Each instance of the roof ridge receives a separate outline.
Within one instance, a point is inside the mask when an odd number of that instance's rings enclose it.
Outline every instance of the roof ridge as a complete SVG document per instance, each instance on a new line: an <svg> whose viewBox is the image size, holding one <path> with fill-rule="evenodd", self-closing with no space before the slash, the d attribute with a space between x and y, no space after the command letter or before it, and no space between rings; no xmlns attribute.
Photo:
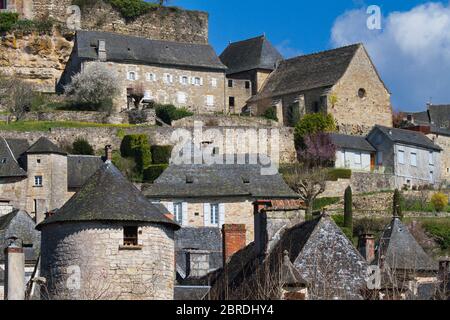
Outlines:
<svg viewBox="0 0 450 320"><path fill-rule="evenodd" d="M248 42L254 40L259 39L261 38L266 39L266 37L263 33L263 35L257 36L250 38L246 39L233 42L230 42L229 45L240 44L246 42Z"/></svg>
<svg viewBox="0 0 450 320"><path fill-rule="evenodd" d="M16 163L18 164L18 162L14 155L14 154L11 149L9 145L9 144L6 139L2 137L2 140L3 138L5 144L7 147L8 151L9 151L11 156Z"/></svg>
<svg viewBox="0 0 450 320"><path fill-rule="evenodd" d="M331 52L339 50L346 49L353 47L359 47L364 45L361 43L356 43L354 44L353 44L336 48L332 49L325 50L311 53L294 57L292 58L286 59L282 62L289 62L294 61L301 58L307 57L311 57L316 55L320 55L322 54Z"/></svg>

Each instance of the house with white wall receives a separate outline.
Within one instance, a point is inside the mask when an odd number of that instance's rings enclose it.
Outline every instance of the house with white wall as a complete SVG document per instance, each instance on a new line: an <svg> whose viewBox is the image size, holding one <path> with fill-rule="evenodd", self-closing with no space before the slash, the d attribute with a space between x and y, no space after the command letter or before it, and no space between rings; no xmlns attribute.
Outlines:
<svg viewBox="0 0 450 320"><path fill-rule="evenodd" d="M367 141L365 137L359 136L355 136L334 133L330 134L332 142L336 148L336 153L335 168L345 168L357 171L369 172L375 168L375 161L376 149Z"/></svg>
<svg viewBox="0 0 450 320"><path fill-rule="evenodd" d="M375 126L366 138L370 144L374 146L377 151L376 158L376 165L380 167L384 167L393 172L395 176L395 183L398 188L405 186L409 187L425 185L438 185L441 181L441 173L440 158L446 154L442 155L442 149L422 133L402 129L392 128L381 126Z"/></svg>

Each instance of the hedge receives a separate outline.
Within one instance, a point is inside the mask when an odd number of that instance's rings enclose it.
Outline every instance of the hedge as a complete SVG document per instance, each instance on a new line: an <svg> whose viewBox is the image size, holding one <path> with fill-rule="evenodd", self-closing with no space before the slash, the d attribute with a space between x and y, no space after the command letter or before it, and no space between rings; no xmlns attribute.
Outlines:
<svg viewBox="0 0 450 320"><path fill-rule="evenodd" d="M83 138L78 138L73 142L72 149L72 153L76 155L94 155L94 150L93 148L87 140Z"/></svg>
<svg viewBox="0 0 450 320"><path fill-rule="evenodd" d="M328 173L328 181L336 181L339 179L350 179L352 175L352 171L349 169L330 169L330 170Z"/></svg>
<svg viewBox="0 0 450 320"><path fill-rule="evenodd" d="M146 182L152 183L168 168L168 164L157 164L155 165L151 165L144 170L143 175L143 181Z"/></svg>
<svg viewBox="0 0 450 320"><path fill-rule="evenodd" d="M152 157L150 145L148 140L148 136L144 134L134 134L130 135L127 135L123 138L120 149L122 157L129 158L131 157L135 159L136 163L136 168L138 172L143 172L143 170L150 166L152 162Z"/></svg>
<svg viewBox="0 0 450 320"><path fill-rule="evenodd" d="M264 112L263 117L270 120L278 121L277 112L275 107L270 107L272 108L269 108Z"/></svg>
<svg viewBox="0 0 450 320"><path fill-rule="evenodd" d="M169 164L173 148L174 147L169 145L163 146L156 146L156 145L151 147L151 152L153 160L153 164Z"/></svg>
<svg viewBox="0 0 450 320"><path fill-rule="evenodd" d="M171 125L173 121L177 120L194 115L193 113L189 111L185 108L177 108L173 105L159 105L155 107L156 111L156 116L166 123L167 124Z"/></svg>
<svg viewBox="0 0 450 320"><path fill-rule="evenodd" d="M8 12L1 12L0 15L0 32L6 32L10 31L17 22L19 17L18 13Z"/></svg>

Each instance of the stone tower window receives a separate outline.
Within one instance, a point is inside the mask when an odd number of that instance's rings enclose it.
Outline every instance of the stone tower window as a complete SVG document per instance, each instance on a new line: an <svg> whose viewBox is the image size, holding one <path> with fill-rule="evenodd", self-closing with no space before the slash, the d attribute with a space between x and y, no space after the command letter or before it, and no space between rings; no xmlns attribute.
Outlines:
<svg viewBox="0 0 450 320"><path fill-rule="evenodd" d="M35 176L34 179L34 186L38 187L42 187L43 185L43 177L41 176Z"/></svg>
<svg viewBox="0 0 450 320"><path fill-rule="evenodd" d="M124 246L137 246L138 244L138 227L136 226L127 226L129 227L124 227Z"/></svg>
<svg viewBox="0 0 450 320"><path fill-rule="evenodd" d="M364 98L365 98L367 94L365 89L364 88L360 88L358 91L358 94L359 98L363 99Z"/></svg>

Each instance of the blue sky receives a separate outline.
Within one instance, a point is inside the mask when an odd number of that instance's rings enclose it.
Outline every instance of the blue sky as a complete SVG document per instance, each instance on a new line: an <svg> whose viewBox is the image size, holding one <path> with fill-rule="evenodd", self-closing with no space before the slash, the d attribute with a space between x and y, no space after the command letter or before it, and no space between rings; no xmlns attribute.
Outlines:
<svg viewBox="0 0 450 320"><path fill-rule="evenodd" d="M367 48L392 94L392 99L395 109L416 110L423 109L427 101L437 103L450 103L450 7L448 1L388 0L363 1L359 0L286 1L252 0L170 0L169 4L189 9L207 11L210 15L210 41L219 55L230 41L236 41L260 35L265 33L272 43L287 57L319 51L355 42L363 42ZM369 5L379 5L383 17L381 30L369 30L366 25L367 15L366 10Z"/></svg>

